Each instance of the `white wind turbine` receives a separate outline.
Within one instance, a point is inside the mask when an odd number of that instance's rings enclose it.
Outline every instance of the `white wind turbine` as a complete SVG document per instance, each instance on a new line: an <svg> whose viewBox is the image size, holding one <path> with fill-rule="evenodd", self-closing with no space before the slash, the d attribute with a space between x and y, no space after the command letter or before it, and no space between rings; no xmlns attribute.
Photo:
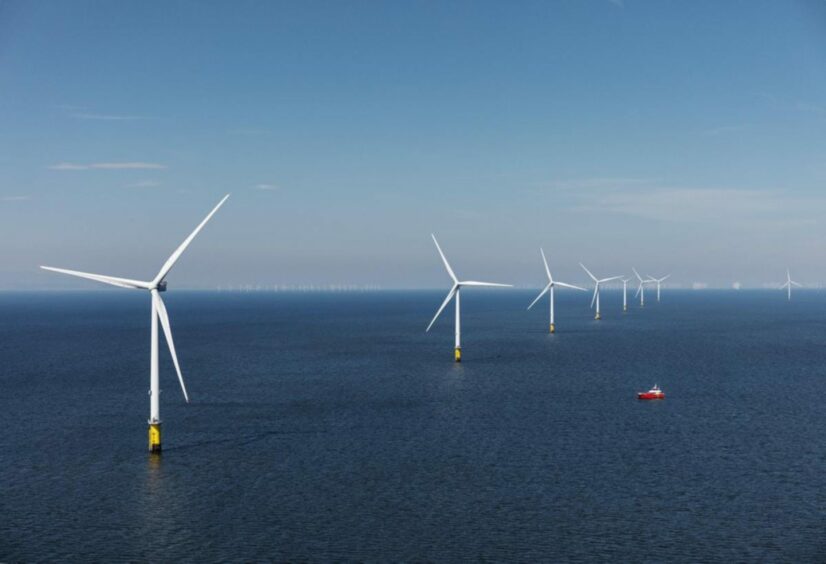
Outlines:
<svg viewBox="0 0 826 564"><path fill-rule="evenodd" d="M657 302L660 302L660 291L662 282L663 282L670 277L670 274L658 279L653 277L652 278L649 274L649 281L652 283L656 283L657 289Z"/></svg>
<svg viewBox="0 0 826 564"><path fill-rule="evenodd" d="M600 286L604 283L622 278L621 276L617 276L601 279L597 279L581 262L580 265L595 283L595 288L590 308L595 306L593 305L596 304L595 320L601 320L600 305Z"/></svg>
<svg viewBox="0 0 826 564"><path fill-rule="evenodd" d="M801 284L791 280L790 273L789 269L787 269L787 281L779 289L787 289L788 302L791 298L791 290L792 286L801 287Z"/></svg>
<svg viewBox="0 0 826 564"><path fill-rule="evenodd" d="M632 280L629 278L627 279L625 278L622 279L623 285L623 312L627 312L627 284Z"/></svg>
<svg viewBox="0 0 826 564"><path fill-rule="evenodd" d="M178 259L205 225L224 203L230 195L224 197L197 227L169 257L153 280L149 281L141 281L87 273L45 266L41 266L42 269L84 278L124 288L149 291L151 298L151 340L150 363L150 405L149 432L149 452L161 453L161 423L159 411L160 391L158 361L158 318L160 320L185 400L189 403L189 399L180 368L172 336L168 314L160 293L166 291L166 277Z"/></svg>
<svg viewBox="0 0 826 564"><path fill-rule="evenodd" d="M639 282L638 288L635 297L640 295L640 307L644 307L644 290L645 284L654 282L650 277L647 279L643 279L633 266L632 269Z"/></svg>
<svg viewBox="0 0 826 564"><path fill-rule="evenodd" d="M434 235L431 235L448 273L452 279L454 283L451 289L426 330L427 333L441 313L455 295L455 362L461 362L460 307L460 291L462 287L467 286L496 287L510 287L513 285L473 281L459 281L449 264Z"/></svg>
<svg viewBox="0 0 826 564"><path fill-rule="evenodd" d="M540 293L537 297L527 308L529 310L543 297L546 292L550 291L550 333L555 333L554 308L554 290L555 286L559 286L583 291L587 291L583 288L553 280L543 249L540 249L544 265L548 279L548 284Z"/></svg>

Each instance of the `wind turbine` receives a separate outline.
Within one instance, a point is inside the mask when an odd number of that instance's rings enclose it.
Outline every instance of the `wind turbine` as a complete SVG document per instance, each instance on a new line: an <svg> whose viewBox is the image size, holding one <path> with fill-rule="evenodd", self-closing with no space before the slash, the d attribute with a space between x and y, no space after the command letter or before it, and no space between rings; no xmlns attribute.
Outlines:
<svg viewBox="0 0 826 564"><path fill-rule="evenodd" d="M549 281L547 285L532 303L528 306L528 310L532 308L546 292L550 291L550 333L555 333L554 310L554 290L555 286L560 286L583 291L587 291L585 289L577 286L555 281L553 279L543 250L540 248L541 253L548 280Z"/></svg>
<svg viewBox="0 0 826 564"><path fill-rule="evenodd" d="M666 279L670 277L670 274L658 279L653 277L652 278L649 274L649 281L652 283L656 283L657 287L657 302L660 302L660 295L661 283L665 281Z"/></svg>
<svg viewBox="0 0 826 564"><path fill-rule="evenodd" d="M787 289L788 294L788 302L791 298L791 288L793 285L797 287L801 287L801 284L798 283L791 280L790 275L789 269L787 269L787 281L779 289Z"/></svg>
<svg viewBox="0 0 826 564"><path fill-rule="evenodd" d="M449 264L436 239L434 234L430 234L434 242L448 273L452 279L454 283L451 289L426 330L427 333L441 313L455 295L455 362L461 362L460 308L460 291L462 287L467 286L494 287L510 287L513 285L473 281L459 281Z"/></svg>
<svg viewBox="0 0 826 564"><path fill-rule="evenodd" d="M601 320L600 307L600 285L607 282L622 278L621 276L617 276L601 279L597 279L581 262L580 265L590 277L591 277L595 284L594 292L591 304L591 308L596 304L595 320Z"/></svg>
<svg viewBox="0 0 826 564"><path fill-rule="evenodd" d="M622 279L623 285L623 312L627 312L627 284L632 280L629 278L627 279L625 278Z"/></svg>
<svg viewBox="0 0 826 564"><path fill-rule="evenodd" d="M161 323L184 397L188 404L189 399L178 361L171 331L168 314L160 293L166 291L167 285L165 278L185 250L205 225L229 197L229 193L220 201L206 217L172 254L163 265L155 278L150 281L141 281L107 276L45 266L41 266L42 269L70 275L129 289L148 290L151 297L151 338L150 361L150 412L148 437L150 453L161 453L161 423L159 411L160 387L159 383L158 344L158 318Z"/></svg>
<svg viewBox="0 0 826 564"><path fill-rule="evenodd" d="M635 297L640 295L640 307L644 307L644 284L654 282L650 277L647 279L643 279L633 266L632 270L639 281L638 288Z"/></svg>

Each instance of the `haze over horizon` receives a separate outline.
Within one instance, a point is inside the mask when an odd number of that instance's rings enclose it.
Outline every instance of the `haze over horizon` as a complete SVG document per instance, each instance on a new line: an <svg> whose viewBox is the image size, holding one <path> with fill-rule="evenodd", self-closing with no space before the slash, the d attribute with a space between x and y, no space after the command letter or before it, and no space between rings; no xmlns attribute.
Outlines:
<svg viewBox="0 0 826 564"><path fill-rule="evenodd" d="M573 283L587 283L580 260L599 276L672 273L673 284L758 287L783 281L788 266L795 281L814 286L826 277L826 3L814 0L791 2L675 2L590 0L581 2L326 3L322 2L205 4L190 2L1 2L0 15L0 289L97 289L94 283L39 271L40 264L140 279L151 278L172 251L226 192L233 194L169 276L171 287L342 285L445 289L450 283L429 235L434 232L458 276L535 287L545 280L538 247L544 248L556 278Z"/></svg>

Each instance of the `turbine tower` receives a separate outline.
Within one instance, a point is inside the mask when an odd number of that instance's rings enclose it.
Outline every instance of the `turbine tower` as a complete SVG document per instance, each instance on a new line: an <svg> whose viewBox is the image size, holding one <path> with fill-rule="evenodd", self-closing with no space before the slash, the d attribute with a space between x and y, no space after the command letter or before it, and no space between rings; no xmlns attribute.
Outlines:
<svg viewBox="0 0 826 564"><path fill-rule="evenodd" d="M548 279L548 283L533 302L526 308L529 310L539 301L546 292L550 291L550 333L555 333L554 308L554 290L555 286L564 287L583 291L587 291L584 288L556 281L552 277L546 258L544 254L544 250L540 248L541 254Z"/></svg>
<svg viewBox="0 0 826 564"><path fill-rule="evenodd" d="M593 305L596 304L595 316L595 320L601 320L600 305L600 288L601 284L618 279L622 278L621 276L617 276L601 279L597 279L581 262L580 265L590 277L591 277L595 284L594 292L590 308L595 306Z"/></svg>
<svg viewBox="0 0 826 564"><path fill-rule="evenodd" d="M441 313L455 295L455 362L461 362L460 305L460 291L462 287L467 286L494 287L510 287L513 285L473 281L459 281L449 264L436 239L434 234L431 235L447 271L454 283L451 289L426 330L427 333Z"/></svg>
<svg viewBox="0 0 826 564"><path fill-rule="evenodd" d="M43 269L130 289L148 290L151 298L151 336L150 359L150 412L148 436L150 452L159 454L161 450L161 424L159 404L160 394L158 356L158 320L160 320L166 340L177 374L184 397L188 404L189 399L175 349L167 311L160 294L167 289L166 277L182 254L205 225L229 197L228 193L173 253L167 260L152 281L141 281L87 273L45 266L40 266Z"/></svg>
<svg viewBox="0 0 826 564"><path fill-rule="evenodd" d="M652 283L656 283L657 287L657 301L659 304L660 300L660 295L661 285L666 279L670 277L670 274L658 279L653 277L652 278L649 274L649 281Z"/></svg>
<svg viewBox="0 0 826 564"><path fill-rule="evenodd" d="M632 269L639 282L638 288L635 297L640 295L640 307L644 307L645 304L644 299L644 288L645 284L653 282L650 278L646 279L642 278L633 266Z"/></svg>
<svg viewBox="0 0 826 564"><path fill-rule="evenodd" d="M791 290L792 286L801 287L801 284L791 280L790 273L789 269L787 267L787 281L779 289L787 289L788 302L791 300Z"/></svg>
<svg viewBox="0 0 826 564"><path fill-rule="evenodd" d="M627 312L627 284L631 281L630 277L629 279L624 278L622 279L623 285L623 312Z"/></svg>

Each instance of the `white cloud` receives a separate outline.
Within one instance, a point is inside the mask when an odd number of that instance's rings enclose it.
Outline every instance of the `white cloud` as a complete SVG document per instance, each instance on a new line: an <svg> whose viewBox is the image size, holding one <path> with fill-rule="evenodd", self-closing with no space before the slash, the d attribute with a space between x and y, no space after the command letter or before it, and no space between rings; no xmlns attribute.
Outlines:
<svg viewBox="0 0 826 564"><path fill-rule="evenodd" d="M88 165L83 165L65 162L63 162L58 164L49 166L48 168L54 170L85 170L89 168Z"/></svg>
<svg viewBox="0 0 826 564"><path fill-rule="evenodd" d="M254 186L253 187L254 189L264 191L275 191L279 189L277 185L265 183L261 183Z"/></svg>
<svg viewBox="0 0 826 564"><path fill-rule="evenodd" d="M47 167L52 170L87 170L91 169L114 170L139 169L152 169L156 170L163 169L167 169L166 165L156 163L140 162L120 162L98 163L83 164L75 163L64 162Z"/></svg>

